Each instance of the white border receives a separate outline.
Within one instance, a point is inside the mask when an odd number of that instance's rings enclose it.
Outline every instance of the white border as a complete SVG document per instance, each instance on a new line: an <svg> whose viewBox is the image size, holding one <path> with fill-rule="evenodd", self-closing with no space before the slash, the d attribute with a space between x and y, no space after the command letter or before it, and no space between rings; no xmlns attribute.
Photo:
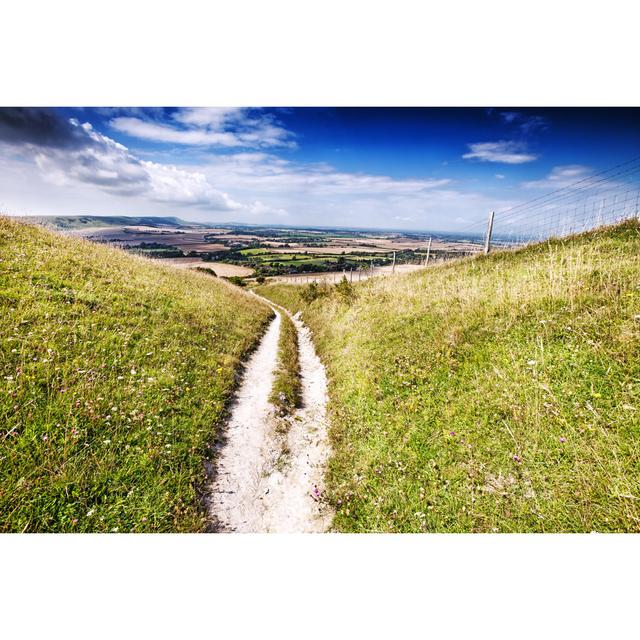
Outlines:
<svg viewBox="0 0 640 640"><path fill-rule="evenodd" d="M24 1L3 4L0 55L2 62L0 101L3 105L98 106L120 105L283 106L315 105L438 106L636 106L639 102L637 75L637 4L626 0L563 2L552 0L524 3L502 0L427 2L423 1L329 0L314 4L297 0L237 0L223 4L191 0L169 3L146 0L116 0L90 7L84 0Z"/></svg>
<svg viewBox="0 0 640 640"><path fill-rule="evenodd" d="M120 0L99 4L78 1L22 2L2 7L0 105L182 105L295 106L299 105L456 106L635 106L640 104L637 77L637 12L633 3L620 1L569 3L547 0L531 3L489 0L481 2L363 2L342 0L211 3L183 0L179 3ZM96 536L58 536L0 535L0 625L6 638L277 637L281 638L544 637L622 637L637 624L636 582L640 563L637 536Z"/></svg>

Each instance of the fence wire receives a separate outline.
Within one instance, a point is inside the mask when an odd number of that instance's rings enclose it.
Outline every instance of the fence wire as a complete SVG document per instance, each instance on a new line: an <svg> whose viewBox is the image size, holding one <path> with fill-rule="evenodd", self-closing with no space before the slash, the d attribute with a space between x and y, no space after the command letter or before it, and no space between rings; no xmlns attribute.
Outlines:
<svg viewBox="0 0 640 640"><path fill-rule="evenodd" d="M631 160L559 188L549 193L506 210L496 212L494 218L492 244L510 246L540 241L553 237L560 237L589 230L604 225L616 223L632 217L640 217L640 156ZM467 228L464 232L481 234L487 222L480 222Z"/></svg>

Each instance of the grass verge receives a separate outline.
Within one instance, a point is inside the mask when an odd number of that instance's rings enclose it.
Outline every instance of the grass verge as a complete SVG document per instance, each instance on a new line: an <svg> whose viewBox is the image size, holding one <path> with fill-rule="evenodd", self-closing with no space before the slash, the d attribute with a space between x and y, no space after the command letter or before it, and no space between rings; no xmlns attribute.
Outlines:
<svg viewBox="0 0 640 640"><path fill-rule="evenodd" d="M270 399L280 416L291 415L296 408L300 406L301 400L301 386L297 331L293 322L284 311L280 311L281 319L278 347L278 366L276 371Z"/></svg>
<svg viewBox="0 0 640 640"><path fill-rule="evenodd" d="M110 248L68 238L0 217L0 531L201 531L206 524L198 493L205 481L204 461L235 384L235 371L242 358L256 344L272 314L266 305L221 281L204 274L172 268Z"/></svg>
<svg viewBox="0 0 640 640"><path fill-rule="evenodd" d="M306 287L276 285L257 288L260 293L295 312L301 310L328 371L333 455L328 471L329 496L336 509L335 526L342 531L537 532L640 531L640 224L633 221L566 239L433 267L410 275L374 279L354 286L354 296L340 296L333 286L309 294Z"/></svg>

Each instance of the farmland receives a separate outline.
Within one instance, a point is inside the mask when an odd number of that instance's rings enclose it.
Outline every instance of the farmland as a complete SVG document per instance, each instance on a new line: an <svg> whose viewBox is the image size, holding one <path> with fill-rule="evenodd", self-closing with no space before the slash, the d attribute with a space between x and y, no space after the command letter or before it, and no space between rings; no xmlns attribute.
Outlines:
<svg viewBox="0 0 640 640"><path fill-rule="evenodd" d="M113 245L143 256L160 259L165 263L183 267L195 267L201 262L227 266L211 267L222 276L284 278L305 275L337 274L347 270L363 276L372 269L380 269L379 274L385 274L394 262L398 265L422 265L429 251L431 262L470 254L479 250L477 239L440 236L424 232L303 228L226 224L211 226L187 222L177 218L131 218L129 224L126 217L101 218L96 216L74 217L38 217L35 222L72 235L77 235L95 242Z"/></svg>

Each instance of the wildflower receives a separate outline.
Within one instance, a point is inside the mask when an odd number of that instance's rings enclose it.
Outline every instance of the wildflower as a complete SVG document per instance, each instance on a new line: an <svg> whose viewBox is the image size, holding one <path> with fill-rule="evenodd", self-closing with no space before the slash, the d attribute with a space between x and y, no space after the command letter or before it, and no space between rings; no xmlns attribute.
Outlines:
<svg viewBox="0 0 640 640"><path fill-rule="evenodd" d="M454 431L450 431L449 435L453 437L454 436L456 435L456 432Z"/></svg>
<svg viewBox="0 0 640 640"><path fill-rule="evenodd" d="M103 443L106 444L110 444L111 442L111 440L110 439L107 439L103 440Z"/></svg>
<svg viewBox="0 0 640 640"><path fill-rule="evenodd" d="M43 442L48 440L48 436L49 435L45 434L42 437Z"/></svg>
<svg viewBox="0 0 640 640"><path fill-rule="evenodd" d="M72 525L76 525L78 523L78 519L76 518L75 517L72 521Z"/></svg>
<svg viewBox="0 0 640 640"><path fill-rule="evenodd" d="M564 437L560 437L559 440L561 443L565 443L566 442L566 438Z"/></svg>
<svg viewBox="0 0 640 640"><path fill-rule="evenodd" d="M521 461L521 459L518 455L514 455L513 458L514 461L518 463L522 462Z"/></svg>
<svg viewBox="0 0 640 640"><path fill-rule="evenodd" d="M537 361L532 359L527 361L527 365L531 366L535 366L537 363Z"/></svg>
<svg viewBox="0 0 640 640"><path fill-rule="evenodd" d="M92 508L87 512L86 517L92 517L95 511L96 510Z"/></svg>

